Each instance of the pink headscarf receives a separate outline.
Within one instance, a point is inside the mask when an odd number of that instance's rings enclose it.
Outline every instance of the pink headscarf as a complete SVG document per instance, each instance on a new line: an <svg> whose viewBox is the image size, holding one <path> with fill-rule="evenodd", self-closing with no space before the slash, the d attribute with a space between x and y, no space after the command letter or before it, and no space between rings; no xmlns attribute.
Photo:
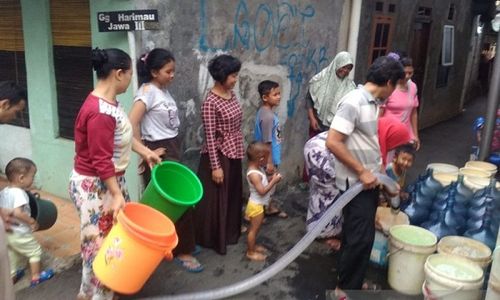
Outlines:
<svg viewBox="0 0 500 300"><path fill-rule="evenodd" d="M382 160L384 168L387 164L387 155L389 151L399 146L410 142L410 135L406 126L398 120L392 117L380 117L378 121L378 132L379 142Z"/></svg>

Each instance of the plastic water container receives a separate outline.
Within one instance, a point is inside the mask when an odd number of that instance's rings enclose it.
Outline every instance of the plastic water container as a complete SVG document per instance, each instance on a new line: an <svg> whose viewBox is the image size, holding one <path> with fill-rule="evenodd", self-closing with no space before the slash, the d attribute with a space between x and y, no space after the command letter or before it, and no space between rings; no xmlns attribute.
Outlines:
<svg viewBox="0 0 500 300"><path fill-rule="evenodd" d="M174 222L180 218L189 207L192 207L200 201L203 194L203 188L198 176L187 167L179 163L170 161L164 161L153 168L150 181L144 192L140 202L156 209L161 212Z"/></svg>
<svg viewBox="0 0 500 300"><path fill-rule="evenodd" d="M480 288L482 287L484 279L484 274L482 269L476 264L467 259L453 255L441 254L435 254L428 257L425 264L425 281L422 287L423 294L426 300L432 300L436 299L443 300L479 300L481 296Z"/></svg>
<svg viewBox="0 0 500 300"><path fill-rule="evenodd" d="M433 169L434 173L458 173L459 169L457 166L451 164L441 163L432 163L427 165L427 169Z"/></svg>
<svg viewBox="0 0 500 300"><path fill-rule="evenodd" d="M494 164L488 162L480 161L469 161L465 163L465 167L468 168L476 169L484 171L488 173L489 173L490 177L495 175L497 171L497 166Z"/></svg>
<svg viewBox="0 0 500 300"><path fill-rule="evenodd" d="M458 236L448 236L441 239L437 245L437 249L438 253L443 254L454 255L468 259L473 262L477 264L484 271L486 271L491 262L491 256L492 252L490 248L484 244L478 241L469 238Z"/></svg>
<svg viewBox="0 0 500 300"><path fill-rule="evenodd" d="M493 261L490 274L485 300L496 300L500 299L500 230L497 236L496 248L493 253Z"/></svg>
<svg viewBox="0 0 500 300"><path fill-rule="evenodd" d="M388 251L389 247L388 246L388 238L385 234L378 230L376 230L375 235L375 237L372 249L370 256L370 261L375 264L379 266L384 267L387 265L387 256L389 252Z"/></svg>
<svg viewBox="0 0 500 300"><path fill-rule="evenodd" d="M484 170L480 169L465 167L461 168L460 167L459 174L465 175L463 176L465 177L474 177L490 178L492 174Z"/></svg>
<svg viewBox="0 0 500 300"><path fill-rule="evenodd" d="M432 232L416 226L410 225L395 225L390 230L390 247L388 267L388 283L394 290L407 295L419 295L422 291L422 285L425 279L424 266L426 260L428 256L435 252L436 248L437 238Z"/></svg>
<svg viewBox="0 0 500 300"><path fill-rule="evenodd" d="M386 267L388 258L389 248L388 237L390 228L396 225L409 224L409 220L408 216L404 213L400 211L396 212L389 207L382 207L378 206L376 214L376 221L377 227L381 230L376 230L375 235L374 242L370 256L370 261L375 264L382 267Z"/></svg>
<svg viewBox="0 0 500 300"><path fill-rule="evenodd" d="M454 173L434 173L433 175L434 179L435 179L443 185L443 187L445 187L451 184L452 182L457 181L458 176L458 172Z"/></svg>
<svg viewBox="0 0 500 300"><path fill-rule="evenodd" d="M164 215L151 207L138 203L127 203L124 208L117 216L117 222L112 228L103 242L93 262L93 270L98 279L106 286L112 290L124 294L132 294L138 292L163 259L173 259L172 250L177 246L178 240L174 224Z"/></svg>

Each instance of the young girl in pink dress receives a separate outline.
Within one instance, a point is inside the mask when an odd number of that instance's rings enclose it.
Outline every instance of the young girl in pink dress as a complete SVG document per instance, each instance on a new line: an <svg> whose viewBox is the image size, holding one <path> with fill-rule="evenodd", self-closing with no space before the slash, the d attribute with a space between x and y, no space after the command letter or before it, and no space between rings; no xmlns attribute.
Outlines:
<svg viewBox="0 0 500 300"><path fill-rule="evenodd" d="M411 58L405 57L400 58L399 54L394 54L393 58L399 59L404 68L405 74L405 78L397 83L397 86L393 93L381 107L380 112L380 116L384 116L396 118L406 125L412 142L417 150L420 148L420 142L418 132L418 110L419 102L417 94L418 90L416 84L411 79L414 73L413 63Z"/></svg>

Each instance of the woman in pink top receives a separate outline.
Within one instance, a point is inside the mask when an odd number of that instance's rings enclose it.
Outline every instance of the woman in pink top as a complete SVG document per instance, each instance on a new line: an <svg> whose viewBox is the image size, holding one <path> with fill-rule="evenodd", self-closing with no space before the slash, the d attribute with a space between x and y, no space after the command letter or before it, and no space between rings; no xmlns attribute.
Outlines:
<svg viewBox="0 0 500 300"><path fill-rule="evenodd" d="M418 89L415 83L411 79L414 73L414 69L411 58L405 57L401 58L397 53L390 53L391 57L399 60L403 65L405 73L405 78L398 83L396 88L392 94L381 107L380 116L384 116L393 117L399 120L406 125L412 142L417 150L420 148L420 142L418 132L418 111L419 102L417 94Z"/></svg>

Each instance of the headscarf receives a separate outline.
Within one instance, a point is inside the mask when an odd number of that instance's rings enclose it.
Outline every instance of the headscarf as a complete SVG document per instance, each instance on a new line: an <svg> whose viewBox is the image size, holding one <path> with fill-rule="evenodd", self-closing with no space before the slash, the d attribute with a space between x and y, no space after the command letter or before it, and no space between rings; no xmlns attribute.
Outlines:
<svg viewBox="0 0 500 300"><path fill-rule="evenodd" d="M334 59L330 64L311 79L309 83L309 91L319 118L323 125L328 126L330 125L336 112L339 100L347 93L355 89L355 84L350 78L346 77L342 79L337 76L336 71L340 68L353 63L351 55L347 52L341 52L336 55Z"/></svg>
<svg viewBox="0 0 500 300"><path fill-rule="evenodd" d="M409 143L411 139L410 135L405 124L401 123L400 121L395 118L391 117L381 117L378 121L378 133L381 155L384 168L387 164L387 155L389 151L394 149L399 146Z"/></svg>

